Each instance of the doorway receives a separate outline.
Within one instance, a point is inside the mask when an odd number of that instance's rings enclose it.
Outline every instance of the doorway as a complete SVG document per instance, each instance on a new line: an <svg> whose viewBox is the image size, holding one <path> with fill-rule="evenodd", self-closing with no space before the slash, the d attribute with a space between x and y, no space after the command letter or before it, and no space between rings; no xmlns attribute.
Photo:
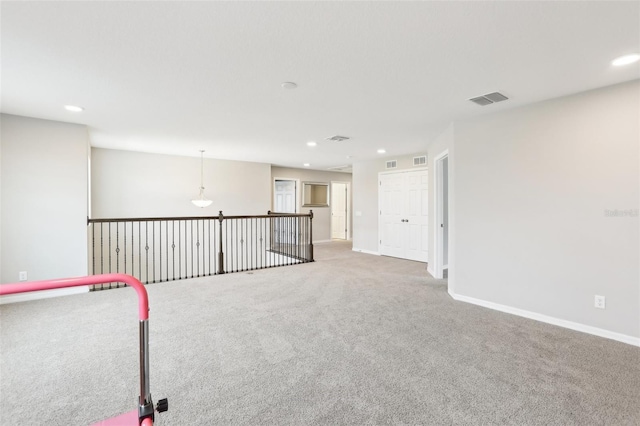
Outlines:
<svg viewBox="0 0 640 426"><path fill-rule="evenodd" d="M436 203L435 208L436 218L435 225L436 229L435 236L435 251L434 258L435 268L434 270L435 278L448 278L449 256L449 170L448 151L445 151L435 158L435 185L436 195L435 199Z"/></svg>
<svg viewBox="0 0 640 426"><path fill-rule="evenodd" d="M332 239L338 239L347 240L349 233L349 193L348 188L349 184L344 182L331 182L331 235Z"/></svg>

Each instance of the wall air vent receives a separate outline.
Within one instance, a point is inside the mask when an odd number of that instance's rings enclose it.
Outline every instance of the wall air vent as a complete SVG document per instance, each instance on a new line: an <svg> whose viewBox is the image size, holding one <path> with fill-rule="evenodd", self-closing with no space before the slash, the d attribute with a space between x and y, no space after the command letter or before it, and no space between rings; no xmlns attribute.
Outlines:
<svg viewBox="0 0 640 426"><path fill-rule="evenodd" d="M425 156L413 157L413 166L425 166L427 163L426 154Z"/></svg>
<svg viewBox="0 0 640 426"><path fill-rule="evenodd" d="M509 99L502 94L498 92L491 93L476 97L469 99L470 101L475 103L481 106L484 106L503 101Z"/></svg>
<svg viewBox="0 0 640 426"><path fill-rule="evenodd" d="M351 139L350 138L345 136L336 135L331 137L326 138L326 140L331 141L335 141L339 142L347 140Z"/></svg>
<svg viewBox="0 0 640 426"><path fill-rule="evenodd" d="M389 160L391 161L386 161L386 169L392 169L397 168L397 160Z"/></svg>

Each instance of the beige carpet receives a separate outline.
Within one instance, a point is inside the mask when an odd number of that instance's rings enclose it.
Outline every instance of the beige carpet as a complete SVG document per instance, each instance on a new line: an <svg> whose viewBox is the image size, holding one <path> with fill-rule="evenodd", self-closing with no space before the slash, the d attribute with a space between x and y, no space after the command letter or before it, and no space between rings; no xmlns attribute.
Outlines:
<svg viewBox="0 0 640 426"><path fill-rule="evenodd" d="M315 246L317 262L260 271L149 285L151 312L151 388L154 398L169 397L170 410L157 418L158 425L233 424L256 425L467 424L558 425L640 425L640 348L454 301L446 294L446 282L428 276L424 264L351 252L349 243L329 243ZM135 408L138 382L136 297L128 288L0 306L0 425L83 425Z"/></svg>

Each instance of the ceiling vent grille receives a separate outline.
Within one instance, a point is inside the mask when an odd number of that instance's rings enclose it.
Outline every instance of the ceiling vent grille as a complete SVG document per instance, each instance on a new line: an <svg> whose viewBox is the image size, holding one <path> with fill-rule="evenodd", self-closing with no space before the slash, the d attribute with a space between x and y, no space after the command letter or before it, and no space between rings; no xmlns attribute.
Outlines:
<svg viewBox="0 0 640 426"><path fill-rule="evenodd" d="M425 156L413 157L413 166L422 166L426 165L427 161L426 160L426 154Z"/></svg>
<svg viewBox="0 0 640 426"><path fill-rule="evenodd" d="M391 161L386 161L386 169L392 169L397 168L397 160L389 160Z"/></svg>
<svg viewBox="0 0 640 426"><path fill-rule="evenodd" d="M337 135L330 137L326 138L326 140L331 141L335 141L339 142L348 140L351 138L344 136Z"/></svg>
<svg viewBox="0 0 640 426"><path fill-rule="evenodd" d="M470 101L475 103L481 106L484 106L503 101L509 98L498 92L491 93L476 97L469 99Z"/></svg>

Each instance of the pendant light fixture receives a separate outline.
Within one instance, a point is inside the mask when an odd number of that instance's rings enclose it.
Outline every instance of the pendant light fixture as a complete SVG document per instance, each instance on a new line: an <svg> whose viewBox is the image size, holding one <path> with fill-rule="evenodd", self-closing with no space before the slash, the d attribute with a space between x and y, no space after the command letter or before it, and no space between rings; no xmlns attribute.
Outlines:
<svg viewBox="0 0 640 426"><path fill-rule="evenodd" d="M194 205L198 207L203 208L208 206L212 204L212 200L206 199L204 195L203 176L203 156L204 150L200 150L201 156L201 182L199 190L199 194L198 198L191 200Z"/></svg>

